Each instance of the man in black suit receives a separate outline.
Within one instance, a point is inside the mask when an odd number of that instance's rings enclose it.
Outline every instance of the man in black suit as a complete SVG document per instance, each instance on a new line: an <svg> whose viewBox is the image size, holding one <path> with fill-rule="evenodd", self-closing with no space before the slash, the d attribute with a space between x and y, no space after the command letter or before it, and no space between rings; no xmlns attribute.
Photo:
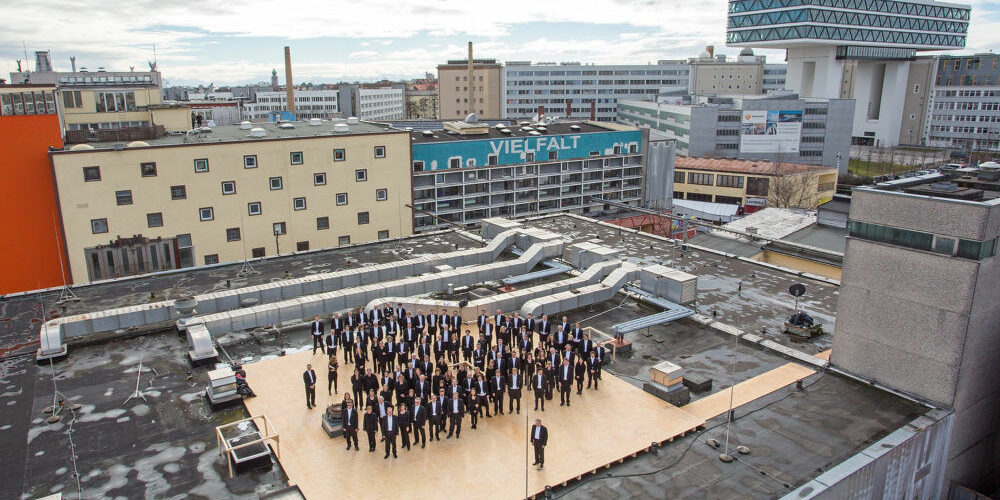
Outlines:
<svg viewBox="0 0 1000 500"><path fill-rule="evenodd" d="M548 390L548 381L543 369L538 369L531 379L531 386L534 396L534 401L535 411L539 411L539 402L541 402L541 411L544 411L545 394Z"/></svg>
<svg viewBox="0 0 1000 500"><path fill-rule="evenodd" d="M445 411L436 397L431 396L427 405L428 418L430 429L430 439L439 441L440 423Z"/></svg>
<svg viewBox="0 0 1000 500"><path fill-rule="evenodd" d="M485 329L485 325L489 323L489 318L486 313L485 309L482 309L477 319L477 325L479 329L480 333L484 333Z"/></svg>
<svg viewBox="0 0 1000 500"><path fill-rule="evenodd" d="M501 415L503 414L503 405L504 393L507 388L505 379L498 370L495 375L490 381L490 394L493 401L494 409L494 413Z"/></svg>
<svg viewBox="0 0 1000 500"><path fill-rule="evenodd" d="M412 415L413 429L413 445L421 444L421 448L425 448L427 439L424 426L427 421L427 416L428 412L421 402L421 397L417 396L414 400Z"/></svg>
<svg viewBox="0 0 1000 500"><path fill-rule="evenodd" d="M314 320L311 324L310 329L313 341L313 349L312 353L314 356L317 346L325 355L324 336L324 327L323 323L318 316L314 316Z"/></svg>
<svg viewBox="0 0 1000 500"><path fill-rule="evenodd" d="M316 376L315 372L312 368L311 364L307 364L307 368L303 375L303 379L305 386L307 405L307 409L312 409L315 405L315 392Z"/></svg>
<svg viewBox="0 0 1000 500"><path fill-rule="evenodd" d="M587 388L589 389L592 381L594 388L597 392L601 373L601 363L597 356L597 351L595 350L590 351L590 356L587 362L588 378L588 383Z"/></svg>
<svg viewBox="0 0 1000 500"><path fill-rule="evenodd" d="M355 450L358 451L358 440L357 436L358 426L358 411L353 407L353 402L349 401L346 408L343 411L343 431L347 445L346 450L350 451L352 438L353 439Z"/></svg>
<svg viewBox="0 0 1000 500"><path fill-rule="evenodd" d="M531 465L538 465L541 470L544 465L544 449L547 444L547 428L541 424L541 420L536 418L535 423L532 427L530 435L530 440L534 448L535 456L535 462Z"/></svg>
<svg viewBox="0 0 1000 500"><path fill-rule="evenodd" d="M447 404L447 408L449 420L449 432L445 439L449 439L455 433L456 440L460 438L461 426L465 410L465 406L462 393L459 391L451 393Z"/></svg>
<svg viewBox="0 0 1000 500"><path fill-rule="evenodd" d="M375 437L375 433L379 427L379 420L377 415L373 411L373 406L369 405L365 409L363 425L363 429L366 433L368 437L369 448L369 452L374 452L376 444Z"/></svg>
<svg viewBox="0 0 1000 500"><path fill-rule="evenodd" d="M551 325L548 319L547 315L543 314L542 318L537 324L537 330L540 338L539 340L539 344L544 346L548 337L551 332Z"/></svg>
<svg viewBox="0 0 1000 500"><path fill-rule="evenodd" d="M530 312L525 319L524 325L529 333L533 333L536 329L536 321Z"/></svg>
<svg viewBox="0 0 1000 500"><path fill-rule="evenodd" d="M463 360L471 363L472 353L475 346L475 340L472 336L470 330L466 329L464 334L461 339L461 349L463 356Z"/></svg>
<svg viewBox="0 0 1000 500"><path fill-rule="evenodd" d="M397 459L396 444L396 436L399 431L399 427L400 423L398 418L393 415L393 409L391 405L386 408L386 416L382 418L382 432L385 445L385 454L384 458L388 459L391 450L393 457Z"/></svg>
<svg viewBox="0 0 1000 500"><path fill-rule="evenodd" d="M509 411L511 414L514 410L514 402L517 401L517 414L520 414L521 398L521 392L524 381L522 375L520 375L517 368L512 368L511 373L508 391L509 395Z"/></svg>
<svg viewBox="0 0 1000 500"><path fill-rule="evenodd" d="M574 378L574 368L569 363L569 359L564 359L562 364L558 370L558 378L560 393L560 406L570 406L570 398L573 380Z"/></svg>

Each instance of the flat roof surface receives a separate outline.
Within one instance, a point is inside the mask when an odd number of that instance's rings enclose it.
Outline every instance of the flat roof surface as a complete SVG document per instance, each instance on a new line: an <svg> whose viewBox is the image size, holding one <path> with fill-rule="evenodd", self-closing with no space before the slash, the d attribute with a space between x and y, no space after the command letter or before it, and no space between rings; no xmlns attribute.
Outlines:
<svg viewBox="0 0 1000 500"><path fill-rule="evenodd" d="M823 173L836 172L836 168L802 164L786 163L778 163L762 160L747 160L735 159L677 156L674 166L679 169L687 169L765 175L781 175L810 172Z"/></svg>
<svg viewBox="0 0 1000 500"><path fill-rule="evenodd" d="M450 134L441 130L433 131L433 135L425 135L420 130L411 132L412 142L417 143L479 140L515 137L530 137L531 133L522 129L518 122L512 121L510 127L502 127L490 126L488 134L470 134L466 135L456 134ZM566 122L544 125L546 131L543 135L575 134L581 133L604 132L622 130L639 130L630 127L626 128L599 125L594 122ZM500 128L506 128L512 132L508 134L500 132ZM572 126L578 126L580 130L572 130ZM531 124L531 130L535 129L537 125Z"/></svg>
<svg viewBox="0 0 1000 500"><path fill-rule="evenodd" d="M211 132L195 134L184 134L168 135L160 138L141 140L151 146L167 146L209 144L239 142L269 141L294 138L329 137L383 133L405 133L378 123L361 121L357 124L348 124L349 131L344 133L333 133L333 124L347 124L347 120L321 120L321 125L313 126L307 121L292 122L293 128L280 128L278 123L253 123L251 128L264 128L266 137L252 137L249 130L243 130L239 124L211 127ZM106 149L113 148L115 144L122 144L130 141L116 141L114 142L91 142L85 143L97 149Z"/></svg>
<svg viewBox="0 0 1000 500"><path fill-rule="evenodd" d="M211 413L202 395L211 366L192 368L186 359L187 343L183 336L168 331L88 345L71 346L69 358L53 364L59 391L83 406L71 425L83 498L195 495L213 498L250 498L286 487L289 482L280 468L229 477L215 444L215 427L248 416L242 406ZM764 476L744 463L722 464L703 440L723 433L725 417L710 418L706 432L679 438L656 454L645 454L554 492L567 498L774 498L791 490L925 412L922 407L883 391L829 373L807 376L804 391L787 386L738 408L732 430L732 442L749 445L754 452L744 460L769 474ZM268 259L255 265L262 275L236 280L239 264L195 269L173 274L141 277L76 289L82 301L54 307L58 292L3 299L0 345L11 353L0 364L0 435L8 444L0 464L12 480L0 482L0 497L39 497L59 491L73 497L77 490L67 433L73 415L54 425L44 423L44 407L52 403L52 369L34 363L33 355L39 322L52 317L143 303L213 290L264 283L289 275L293 277L438 252L480 246L457 233L448 232L403 240L401 255L395 241ZM597 240L618 250L622 258L638 262L662 263L699 276L699 313L717 312L718 321L756 332L766 325L765 337L810 354L829 349L830 335L799 344L776 331L794 303L785 290L801 276L699 249L673 255L666 241L576 217L557 215L525 223L559 233L574 241ZM737 343L736 338L687 319L625 335L633 344L632 357L620 357L605 368L638 388L649 379L648 368L666 359L680 365L688 376L714 379L712 391L691 394L694 402L789 363L773 353ZM312 344L304 327L275 334L263 331L232 333L219 338L226 359L247 363ZM565 312L570 319L609 333L615 324L656 313L656 309L620 295L608 301ZM832 331L837 286L806 280L808 291L801 304ZM627 432L628 424L615 425L595 416L582 416L598 432ZM149 401L124 401L135 389L140 355L144 366L139 383ZM251 387L260 387L268 381L250 378Z"/></svg>
<svg viewBox="0 0 1000 500"><path fill-rule="evenodd" d="M846 249L846 238L849 232L847 228L840 228L815 224L808 226L783 237L782 241L789 241L827 250L834 251L843 254Z"/></svg>

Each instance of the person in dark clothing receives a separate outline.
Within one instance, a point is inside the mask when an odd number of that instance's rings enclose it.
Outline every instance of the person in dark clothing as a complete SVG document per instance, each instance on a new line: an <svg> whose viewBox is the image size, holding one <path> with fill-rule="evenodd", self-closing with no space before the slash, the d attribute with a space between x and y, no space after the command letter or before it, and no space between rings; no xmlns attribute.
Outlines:
<svg viewBox="0 0 1000 500"><path fill-rule="evenodd" d="M531 465L538 465L541 470L544 464L544 449L547 444L547 428L541 424L541 420L536 418L535 424L531 429L529 438L534 448L535 462Z"/></svg>
<svg viewBox="0 0 1000 500"><path fill-rule="evenodd" d="M376 444L375 438L375 434L379 427L379 423L377 415L373 411L373 405L366 406L364 417L363 429L366 433L368 437L369 448L369 452L374 452Z"/></svg>

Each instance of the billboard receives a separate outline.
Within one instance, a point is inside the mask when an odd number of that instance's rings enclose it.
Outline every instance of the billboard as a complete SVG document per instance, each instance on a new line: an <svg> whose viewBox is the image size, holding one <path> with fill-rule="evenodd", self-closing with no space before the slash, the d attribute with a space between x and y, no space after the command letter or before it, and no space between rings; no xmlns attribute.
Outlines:
<svg viewBox="0 0 1000 500"><path fill-rule="evenodd" d="M802 124L802 110L762 111L746 111L742 112L740 153L798 153Z"/></svg>

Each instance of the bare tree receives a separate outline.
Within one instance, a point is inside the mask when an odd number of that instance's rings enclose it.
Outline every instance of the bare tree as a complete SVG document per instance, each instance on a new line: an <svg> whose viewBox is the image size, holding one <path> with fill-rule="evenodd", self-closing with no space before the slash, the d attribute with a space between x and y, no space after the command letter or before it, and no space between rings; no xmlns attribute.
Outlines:
<svg viewBox="0 0 1000 500"><path fill-rule="evenodd" d="M814 209L819 203L817 187L820 174L809 171L798 171L798 167L785 167L782 161L782 155L779 153L768 169L769 176L768 205L779 208L791 208Z"/></svg>

